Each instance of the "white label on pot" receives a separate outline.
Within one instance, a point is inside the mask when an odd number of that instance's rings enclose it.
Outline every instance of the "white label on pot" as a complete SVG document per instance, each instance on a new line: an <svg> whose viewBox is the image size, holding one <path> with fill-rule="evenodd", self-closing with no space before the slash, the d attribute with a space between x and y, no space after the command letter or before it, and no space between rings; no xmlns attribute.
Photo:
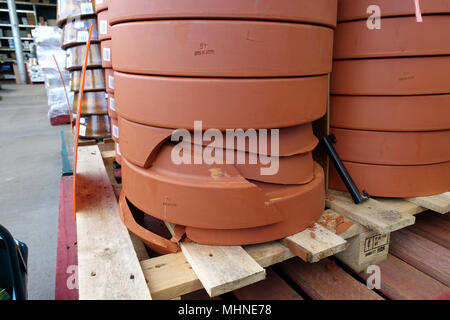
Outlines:
<svg viewBox="0 0 450 320"><path fill-rule="evenodd" d="M86 118L80 118L80 123L83 124L83 125L88 123L88 119Z"/></svg>
<svg viewBox="0 0 450 320"><path fill-rule="evenodd" d="M81 13L85 15L89 14L93 14L94 12L93 8L92 3L88 2L89 3L81 3L80 5L81 9Z"/></svg>
<svg viewBox="0 0 450 320"><path fill-rule="evenodd" d="M102 4L103 2L103 0L96 0L96 4Z"/></svg>
<svg viewBox="0 0 450 320"><path fill-rule="evenodd" d="M104 61L109 61L107 62L111 61L111 59L110 48L103 48L103 57Z"/></svg>
<svg viewBox="0 0 450 320"><path fill-rule="evenodd" d="M119 139L119 128L115 125L113 125L113 136L118 139Z"/></svg>
<svg viewBox="0 0 450 320"><path fill-rule="evenodd" d="M111 97L109 98L110 102L110 109L114 111L115 111L115 102L114 98Z"/></svg>
<svg viewBox="0 0 450 320"><path fill-rule="evenodd" d="M99 23L100 34L105 35L107 34L107 21L105 20L101 20Z"/></svg>
<svg viewBox="0 0 450 320"><path fill-rule="evenodd" d="M86 129L87 127L83 125L80 125L79 136L83 136L83 138L86 134Z"/></svg>
<svg viewBox="0 0 450 320"><path fill-rule="evenodd" d="M78 31L77 34L77 42L87 42L89 37L89 32L84 30L82 31Z"/></svg>
<svg viewBox="0 0 450 320"><path fill-rule="evenodd" d="M80 29L84 28L85 25L83 21L76 21L74 25L75 29Z"/></svg>
<svg viewBox="0 0 450 320"><path fill-rule="evenodd" d="M121 153L119 144L116 144L116 152L120 157L121 155Z"/></svg>
<svg viewBox="0 0 450 320"><path fill-rule="evenodd" d="M109 76L108 83L109 81L109 87L110 89L114 89L114 76Z"/></svg>

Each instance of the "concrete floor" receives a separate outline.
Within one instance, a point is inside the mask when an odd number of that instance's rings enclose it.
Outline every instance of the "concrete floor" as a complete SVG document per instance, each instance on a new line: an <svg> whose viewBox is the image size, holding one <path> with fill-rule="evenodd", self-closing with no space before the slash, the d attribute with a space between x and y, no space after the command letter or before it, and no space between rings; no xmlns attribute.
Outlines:
<svg viewBox="0 0 450 320"><path fill-rule="evenodd" d="M0 94L3 98L0 103L0 223L8 229L14 237L26 243L29 248L29 277L28 281L29 291L29 299L54 299L57 234L57 224L59 200L59 184L61 176L61 147L60 130L70 130L69 126L52 127L47 116L48 109L46 92L43 85L2 85L4 90L0 90Z"/></svg>

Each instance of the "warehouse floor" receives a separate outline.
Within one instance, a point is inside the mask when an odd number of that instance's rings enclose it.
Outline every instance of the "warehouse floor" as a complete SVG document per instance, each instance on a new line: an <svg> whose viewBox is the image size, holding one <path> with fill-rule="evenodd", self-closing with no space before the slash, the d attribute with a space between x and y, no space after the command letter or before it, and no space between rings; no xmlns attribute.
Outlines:
<svg viewBox="0 0 450 320"><path fill-rule="evenodd" d="M70 130L69 126L57 127L52 127L47 116L48 109L46 92L43 85L2 85L4 90L0 90L0 94L3 98L0 103L0 223L8 229L14 237L26 243L29 248L29 289L28 293L30 299L54 299L58 211L59 199L59 185L61 174L61 159L60 153L61 147L60 130Z"/></svg>

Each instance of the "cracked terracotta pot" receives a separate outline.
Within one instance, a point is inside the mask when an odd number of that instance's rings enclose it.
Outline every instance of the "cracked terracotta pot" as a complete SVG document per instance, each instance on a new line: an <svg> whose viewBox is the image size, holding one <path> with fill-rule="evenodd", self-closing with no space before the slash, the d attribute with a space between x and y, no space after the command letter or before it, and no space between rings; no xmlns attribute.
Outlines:
<svg viewBox="0 0 450 320"><path fill-rule="evenodd" d="M202 120L204 129L213 128L221 129L236 128L249 129L276 128L293 126L314 121L322 117L326 112L328 84L328 76L276 79L239 79L163 77L133 75L115 72L115 81L118 89L115 95L117 105L121 106L119 113L122 117L136 122L159 127L193 129L194 121Z"/></svg>
<svg viewBox="0 0 450 320"><path fill-rule="evenodd" d="M93 30L91 40L92 45L99 42L98 36L96 18L88 18L90 19L75 20L69 21L65 24L63 28L63 32L62 49L66 49L70 47L75 46L85 45L89 37L89 33L90 25L93 24Z"/></svg>
<svg viewBox="0 0 450 320"><path fill-rule="evenodd" d="M430 131L450 129L450 94L443 95L407 96L331 96L330 120L332 127L352 129L383 131Z"/></svg>
<svg viewBox="0 0 450 320"><path fill-rule="evenodd" d="M414 0L339 0L338 13L338 21L366 20L373 14L366 12L371 5L376 5L380 7L382 15L382 17L405 16L414 16L416 11ZM422 14L426 15L429 14L450 13L450 2L446 0L426 0L424 1L420 1L420 7Z"/></svg>
<svg viewBox="0 0 450 320"><path fill-rule="evenodd" d="M104 69L104 74L105 78L104 78L106 89L106 90L108 93L109 94L114 94L114 70L112 69Z"/></svg>
<svg viewBox="0 0 450 320"><path fill-rule="evenodd" d="M113 68L117 71L131 73L155 75L212 77L274 77L320 75L331 72L332 60L333 32L331 28L310 25L287 23L254 21L188 20L172 20L168 21L136 22L117 24L112 27L112 48L114 52ZM141 39L152 39L145 42Z"/></svg>
<svg viewBox="0 0 450 320"><path fill-rule="evenodd" d="M81 108L81 116L90 115L106 115L108 112L108 108L106 96L106 92L102 91L97 92L84 92L83 97ZM79 102L79 93L74 93L73 109L73 113L77 113Z"/></svg>
<svg viewBox="0 0 450 320"><path fill-rule="evenodd" d="M333 71L331 79L331 93L338 95L412 95L443 94L450 93L450 82L448 78L450 67L450 56L442 56L440 57L419 57L376 59L346 60L335 61L333 65Z"/></svg>
<svg viewBox="0 0 450 320"><path fill-rule="evenodd" d="M57 7L57 26L62 27L67 21L69 19L89 18L95 16L94 8L95 0L59 0Z"/></svg>
<svg viewBox="0 0 450 320"><path fill-rule="evenodd" d="M360 190L366 190L371 196L388 197L393 198L397 197L402 198L428 196L445 192L450 189L450 162L429 165L411 166L388 166L363 164L344 161L344 164ZM329 188L345 191L347 190L342 182L333 166L330 167Z"/></svg>
<svg viewBox="0 0 450 320"><path fill-rule="evenodd" d="M386 132L354 130L331 128L331 133L335 135L337 140L335 147L342 160L346 161L370 164L393 165L422 165L440 163L450 161L450 130L426 132Z"/></svg>
<svg viewBox="0 0 450 320"><path fill-rule="evenodd" d="M111 136L110 125L110 121L108 115L93 115L91 116L85 116L81 118L81 122L82 126L80 126L80 137L84 138L95 139L100 139L107 138ZM86 129L81 129L83 125Z"/></svg>
<svg viewBox="0 0 450 320"><path fill-rule="evenodd" d="M109 11L107 10L103 10L97 14L98 29L99 39L100 41L111 40L111 31L109 21Z"/></svg>
<svg viewBox="0 0 450 320"><path fill-rule="evenodd" d="M66 49L66 69L70 71L78 70L82 69L84 64L86 52L86 48L86 45L77 46ZM87 68L91 69L94 68L101 68L102 64L100 48L100 44L92 44L90 47L88 59Z"/></svg>
<svg viewBox="0 0 450 320"><path fill-rule="evenodd" d="M107 102L108 108L108 114L110 118L118 119L118 116L116 112L115 102L114 95L112 94L107 94L108 96Z"/></svg>
<svg viewBox="0 0 450 320"><path fill-rule="evenodd" d="M261 0L257 1L251 0L199 0L195 1L175 0L111 0L109 7L112 24L128 21L137 21L159 19L200 18L221 18L259 20L288 21L304 23L320 24L334 27L336 23L337 0L279 0L275 1L269 0Z"/></svg>
<svg viewBox="0 0 450 320"><path fill-rule="evenodd" d="M112 41L110 40L106 40L101 42L101 48L102 66L103 68L107 68L111 69L112 67L112 53L111 49Z"/></svg>
<svg viewBox="0 0 450 320"><path fill-rule="evenodd" d="M105 75L103 69L86 69L85 85L84 90L85 92L96 91L106 91L105 82ZM71 91L76 93L80 90L81 78L81 70L77 70L72 72L71 79Z"/></svg>
<svg viewBox="0 0 450 320"><path fill-rule="evenodd" d="M339 23L335 32L334 59L376 58L381 57L429 56L438 55L446 55L450 54L450 16L429 16L421 23L417 23L416 17L382 18L382 28L376 31L366 28L367 20Z"/></svg>
<svg viewBox="0 0 450 320"><path fill-rule="evenodd" d="M107 10L110 2L110 0L95 0L95 11L97 14L102 11L105 10Z"/></svg>

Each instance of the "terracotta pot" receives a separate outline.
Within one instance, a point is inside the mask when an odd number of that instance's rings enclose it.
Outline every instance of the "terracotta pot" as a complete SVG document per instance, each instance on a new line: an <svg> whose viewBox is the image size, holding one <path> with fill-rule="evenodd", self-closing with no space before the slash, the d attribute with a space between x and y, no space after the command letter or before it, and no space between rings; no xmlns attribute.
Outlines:
<svg viewBox="0 0 450 320"><path fill-rule="evenodd" d="M365 20L372 14L367 13L368 6L375 5L380 6L382 17L403 16L408 16L415 15L415 6L414 1L406 0L339 0L338 15L338 21ZM420 8L423 14L427 14L450 13L450 3L445 0L428 0L424 1L420 1Z"/></svg>
<svg viewBox="0 0 450 320"><path fill-rule="evenodd" d="M331 96L330 111L331 126L340 128L383 131L430 131L450 129L450 95L428 95L425 96ZM391 118L391 122L386 120Z"/></svg>
<svg viewBox="0 0 450 320"><path fill-rule="evenodd" d="M94 8L95 0L59 0L57 7L57 26L62 27L66 23L68 19L85 18L93 17L95 15Z"/></svg>
<svg viewBox="0 0 450 320"><path fill-rule="evenodd" d="M106 91L110 94L114 94L114 70L112 69L104 69L105 78Z"/></svg>
<svg viewBox="0 0 450 320"><path fill-rule="evenodd" d="M422 165L440 163L450 161L450 130L427 132L386 132L353 130L332 128L331 133L335 135L337 139L335 147L342 160L368 164L395 165Z"/></svg>
<svg viewBox="0 0 450 320"><path fill-rule="evenodd" d="M180 211L181 215L190 215L191 217L188 221L191 226L185 227L188 238L200 244L213 245L240 245L261 243L276 240L302 231L313 224L323 214L325 197L324 192L324 175L321 167L316 164L314 174L315 178L310 184L299 186L282 186L274 184L258 183L253 184L266 198L266 207L274 208L282 216L282 220L277 223L262 225L258 227L241 228L237 227L244 219L262 215L261 211L251 208L242 211L243 207L255 207L259 201L251 201L252 198L245 197L245 201L234 203L235 197L227 197L224 193L216 198L214 188L208 197L198 201L202 207L210 205L214 215L207 215L207 219L216 220L212 228L198 226L205 221L198 215L204 210L197 210L196 212ZM171 216L172 211L177 210L177 206L169 206L169 200L172 204L177 203L170 192L170 198L164 198L167 211ZM236 211L223 211L227 207L234 207L235 203L240 215L235 215ZM236 227L224 229L233 221ZM124 188L124 194L134 204L128 196L127 190ZM121 207L125 203L125 199L121 198ZM179 199L179 194L174 192L175 197ZM157 210L150 210L153 216ZM217 230L217 226L223 228ZM193 194L198 197L198 193ZM301 206L302 210L298 211Z"/></svg>
<svg viewBox="0 0 450 320"><path fill-rule="evenodd" d="M69 48L66 51L67 56L66 57L66 69L70 71L81 70L84 64L85 57L86 53L86 48L85 44L80 46L77 46ZM89 52L87 68L102 68L102 63L100 49L100 44L91 44Z"/></svg>
<svg viewBox="0 0 450 320"><path fill-rule="evenodd" d="M97 92L87 92L83 94L83 99L81 109L81 116L92 115L105 115L108 113L107 96L106 92L102 91ZM79 93L75 93L74 97L73 106L73 113L78 113L79 97Z"/></svg>
<svg viewBox="0 0 450 320"><path fill-rule="evenodd" d="M202 120L205 129L212 128L222 129L241 128L246 129L275 128L286 127L311 122L320 118L326 113L328 82L328 76L278 79L234 79L210 78L156 77L133 75L115 72L115 82L118 89L115 95L117 105L121 106L119 112L121 116L132 121L159 127L193 129L194 121Z"/></svg>
<svg viewBox="0 0 450 320"><path fill-rule="evenodd" d="M118 123L117 119L111 118L110 117L111 127L111 135L114 142L119 143L120 134L119 129Z"/></svg>
<svg viewBox="0 0 450 320"><path fill-rule="evenodd" d="M97 91L105 91L106 89L104 81L105 80L104 69L88 69L86 72L84 92ZM72 72L71 83L71 91L76 93L80 90L81 78L81 70L77 70Z"/></svg>
<svg viewBox="0 0 450 320"><path fill-rule="evenodd" d="M382 28L379 30L370 30L366 25L366 20L343 23L338 24L335 35L334 59L374 58L381 57L427 56L440 55L450 55L450 17L441 15L443 16L429 16L421 23L417 23L416 18L412 16L408 17L390 18L386 18L382 19Z"/></svg>
<svg viewBox="0 0 450 320"><path fill-rule="evenodd" d="M347 169L360 189L366 189L370 196L389 197L393 198L398 197L405 198L410 197L427 196L447 192L450 188L450 162L446 162L437 164L418 166L392 166L372 165L349 162L344 162ZM334 168L330 167L329 188L346 191L345 187Z"/></svg>
<svg viewBox="0 0 450 320"><path fill-rule="evenodd" d="M450 68L450 56L444 56L440 57L423 57L401 58L377 59L347 60L334 61L331 85L331 93L339 95L410 95L443 94L450 93L450 81L448 81L448 76Z"/></svg>
<svg viewBox="0 0 450 320"><path fill-rule="evenodd" d="M102 67L105 68L112 68L112 52L111 48L112 42L111 40L106 40L101 42L101 47L102 63Z"/></svg>
<svg viewBox="0 0 450 320"><path fill-rule="evenodd" d="M294 22L318 24L334 27L336 23L337 0L314 0L313 2L309 0L279 0L275 1L267 0L260 0L256 2L252 0L198 0L194 1L174 0L129 0L125 1L117 0L112 0L109 7L112 24L127 21L137 21L158 19L199 18L222 18L258 20L290 21Z"/></svg>
<svg viewBox="0 0 450 320"><path fill-rule="evenodd" d="M111 38L111 31L109 21L109 11L107 10L103 10L97 14L98 27L99 39L101 41L110 40Z"/></svg>
<svg viewBox="0 0 450 320"><path fill-rule="evenodd" d="M105 10L107 10L110 2L110 0L95 0L95 11L97 14L102 11Z"/></svg>
<svg viewBox="0 0 450 320"><path fill-rule="evenodd" d="M89 37L90 24L94 24L91 40L91 44L99 42L98 36L96 18L86 18L88 19L77 20L73 20L65 24L63 28L63 34L62 49L66 49L73 46L85 45Z"/></svg>
<svg viewBox="0 0 450 320"><path fill-rule="evenodd" d="M99 139L103 139L111 136L110 127L110 123L108 115L93 115L91 116L86 116L82 117L80 129L80 138ZM84 125L85 129L82 128Z"/></svg>
<svg viewBox="0 0 450 320"><path fill-rule="evenodd" d="M119 24L112 26L112 47L115 56L113 63L114 70L123 72L154 75L223 77L274 77L319 75L331 72L333 37L333 29L310 25L286 23L253 21L187 20L173 20L169 21L135 22ZM152 39L147 42L142 39Z"/></svg>
<svg viewBox="0 0 450 320"><path fill-rule="evenodd" d="M118 114L117 116L114 95L112 94L108 94L107 105L108 103L108 113L109 117L114 119L118 119Z"/></svg>

